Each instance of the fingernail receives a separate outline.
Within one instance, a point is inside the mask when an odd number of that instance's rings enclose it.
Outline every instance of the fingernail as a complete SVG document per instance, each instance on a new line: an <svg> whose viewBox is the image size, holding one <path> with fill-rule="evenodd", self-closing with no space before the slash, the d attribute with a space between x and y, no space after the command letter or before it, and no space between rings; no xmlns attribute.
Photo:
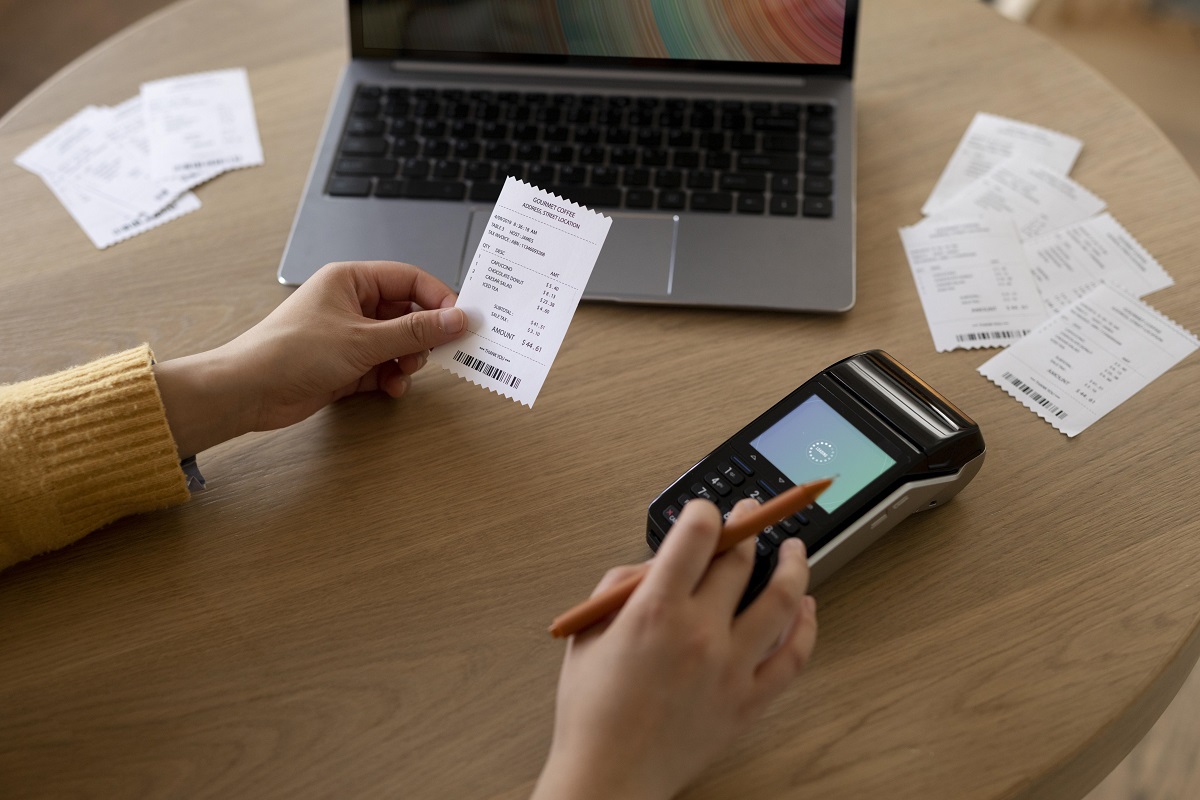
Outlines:
<svg viewBox="0 0 1200 800"><path fill-rule="evenodd" d="M806 556L806 548L803 541L798 538L788 538L783 543L781 547L796 551L799 556Z"/></svg>
<svg viewBox="0 0 1200 800"><path fill-rule="evenodd" d="M802 601L806 615L813 615L816 611L816 599L811 595L806 595Z"/></svg>
<svg viewBox="0 0 1200 800"><path fill-rule="evenodd" d="M457 333L461 331L464 326L465 317L461 309L455 308L448 308L442 310L439 314L439 326L444 333Z"/></svg>

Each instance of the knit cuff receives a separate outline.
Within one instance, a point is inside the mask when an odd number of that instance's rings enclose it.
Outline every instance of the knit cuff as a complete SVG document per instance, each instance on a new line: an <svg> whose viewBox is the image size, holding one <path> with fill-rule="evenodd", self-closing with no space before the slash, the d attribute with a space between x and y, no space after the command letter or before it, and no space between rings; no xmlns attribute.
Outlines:
<svg viewBox="0 0 1200 800"><path fill-rule="evenodd" d="M66 371L0 389L0 447L8 464L0 467L0 497L12 498L0 515L0 568L40 553L63 546L120 517L184 502L189 496L154 375L150 348L145 345Z"/></svg>

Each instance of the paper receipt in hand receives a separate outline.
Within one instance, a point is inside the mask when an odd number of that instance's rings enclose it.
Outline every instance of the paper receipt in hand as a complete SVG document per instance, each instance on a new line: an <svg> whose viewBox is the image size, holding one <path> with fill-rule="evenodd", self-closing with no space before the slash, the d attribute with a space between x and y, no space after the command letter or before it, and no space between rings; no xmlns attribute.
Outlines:
<svg viewBox="0 0 1200 800"><path fill-rule="evenodd" d="M557 354L610 227L612 219L510 177L506 181L465 278L457 304L466 314L468 331L461 338L433 351L429 360L470 381L532 407Z"/></svg>

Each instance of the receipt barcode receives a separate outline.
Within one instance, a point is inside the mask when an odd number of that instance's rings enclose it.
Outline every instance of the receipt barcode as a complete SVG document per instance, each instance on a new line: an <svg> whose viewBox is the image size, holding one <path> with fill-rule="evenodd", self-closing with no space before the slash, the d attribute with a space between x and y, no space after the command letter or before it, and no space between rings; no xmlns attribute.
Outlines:
<svg viewBox="0 0 1200 800"><path fill-rule="evenodd" d="M1043 396L1009 372L1004 372L1002 377L1007 380L1018 389L1055 416L1059 418L1063 418L1067 416L1066 412L1060 409Z"/></svg>
<svg viewBox="0 0 1200 800"><path fill-rule="evenodd" d="M974 342L987 340L1006 339L1019 339L1028 333L1028 330L1000 330L996 331L991 331L961 334L955 336L955 340L961 342Z"/></svg>
<svg viewBox="0 0 1200 800"><path fill-rule="evenodd" d="M458 362L487 376L503 383L515 389L520 387L521 379L506 372L493 365L489 364L458 350L452 358Z"/></svg>

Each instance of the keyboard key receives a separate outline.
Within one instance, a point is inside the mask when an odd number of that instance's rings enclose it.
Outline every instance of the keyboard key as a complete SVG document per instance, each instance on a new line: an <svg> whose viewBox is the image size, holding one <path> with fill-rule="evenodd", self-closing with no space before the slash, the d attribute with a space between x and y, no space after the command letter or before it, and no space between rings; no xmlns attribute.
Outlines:
<svg viewBox="0 0 1200 800"><path fill-rule="evenodd" d="M465 178L472 180L478 180L487 181L492 177L493 171L493 167L491 163L485 162L471 162L467 164L465 171Z"/></svg>
<svg viewBox="0 0 1200 800"><path fill-rule="evenodd" d="M590 207L617 207L621 205L622 193L619 188L603 186L565 186L560 188L559 193L564 197L578 204Z"/></svg>
<svg viewBox="0 0 1200 800"><path fill-rule="evenodd" d="M699 166L700 160L700 153L692 150L677 150L672 155L671 162L673 166L681 168L694 168Z"/></svg>
<svg viewBox="0 0 1200 800"><path fill-rule="evenodd" d="M656 171L655 180L655 186L659 188L675 189L682 186L682 174L679 170L669 169L660 169Z"/></svg>
<svg viewBox="0 0 1200 800"><path fill-rule="evenodd" d="M773 152L785 152L796 153L800 148L800 138L798 135L786 134L765 134L763 138L762 146L764 151Z"/></svg>
<svg viewBox="0 0 1200 800"><path fill-rule="evenodd" d="M829 136L833 131L834 127L832 117L827 117L815 116L808 119L805 126L805 130L808 135Z"/></svg>
<svg viewBox="0 0 1200 800"><path fill-rule="evenodd" d="M395 175L399 163L395 159L383 158L367 158L351 157L349 158L342 158L337 161L335 172L342 175L377 176L391 177Z"/></svg>
<svg viewBox="0 0 1200 800"><path fill-rule="evenodd" d="M705 155L704 163L706 168L714 170L721 170L728 169L732 163L732 157L730 153L726 152L710 152Z"/></svg>
<svg viewBox="0 0 1200 800"><path fill-rule="evenodd" d="M359 96L353 101L351 109L351 114L357 116L378 116L381 106L380 101L372 97Z"/></svg>
<svg viewBox="0 0 1200 800"><path fill-rule="evenodd" d="M428 176L431 168L431 164L428 160L420 159L410 159L405 162L401 172L402 176L408 178L424 178Z"/></svg>
<svg viewBox="0 0 1200 800"><path fill-rule="evenodd" d="M503 187L503 182L485 182L482 181L472 184L470 191L469 197L471 201L479 202L494 203L499 197Z"/></svg>
<svg viewBox="0 0 1200 800"><path fill-rule="evenodd" d="M526 141L522 141L517 145L516 152L516 159L523 161L540 161L543 157L544 149L543 145Z"/></svg>
<svg viewBox="0 0 1200 800"><path fill-rule="evenodd" d="M733 209L733 195L728 192L694 192L691 197L690 209L694 211L704 211L727 212Z"/></svg>
<svg viewBox="0 0 1200 800"><path fill-rule="evenodd" d="M659 193L658 200L658 208L665 210L680 210L685 208L686 200L686 193L679 190L665 190Z"/></svg>
<svg viewBox="0 0 1200 800"><path fill-rule="evenodd" d="M421 144L419 139L414 139L406 137L402 137L391 140L391 155L398 156L415 156L417 151L421 149Z"/></svg>
<svg viewBox="0 0 1200 800"><path fill-rule="evenodd" d="M466 196L466 184L459 181L417 180L407 180L402 182L401 191L403 197L422 199L461 200Z"/></svg>
<svg viewBox="0 0 1200 800"><path fill-rule="evenodd" d="M439 160L433 165L433 178L457 180L461 176L462 170L462 162L455 160Z"/></svg>
<svg viewBox="0 0 1200 800"><path fill-rule="evenodd" d="M611 163L615 165L632 165L636 163L638 151L634 148L630 147L615 147L611 150L610 157Z"/></svg>
<svg viewBox="0 0 1200 800"><path fill-rule="evenodd" d="M557 172L557 167L551 164L534 164L529 166L528 173L528 181L539 187L543 188L556 182Z"/></svg>
<svg viewBox="0 0 1200 800"><path fill-rule="evenodd" d="M715 173L708 170L693 170L689 172L687 182L687 188L691 189L710 190L713 188L715 180Z"/></svg>
<svg viewBox="0 0 1200 800"><path fill-rule="evenodd" d="M468 140L457 140L452 143L451 152L456 159L470 160L479 158L481 150L481 146L478 141Z"/></svg>
<svg viewBox="0 0 1200 800"><path fill-rule="evenodd" d="M821 176L806 176L804 179L804 194L807 196L820 196L827 197L831 195L833 190L833 183L830 178Z"/></svg>
<svg viewBox="0 0 1200 800"><path fill-rule="evenodd" d="M731 135L730 145L732 149L739 151L746 151L753 152L758 149L758 139L757 134L751 133L739 133Z"/></svg>
<svg viewBox="0 0 1200 800"><path fill-rule="evenodd" d="M546 157L548 161L559 163L570 163L575 160L576 150L573 145L559 144L552 144L547 147Z"/></svg>
<svg viewBox="0 0 1200 800"><path fill-rule="evenodd" d="M329 181L326 191L328 195L346 197L361 197L369 194L371 186L370 178L350 177L334 177Z"/></svg>
<svg viewBox="0 0 1200 800"><path fill-rule="evenodd" d="M402 187L403 181L396 179L379 179L376 184L374 195L380 198L398 198L403 196L402 191Z"/></svg>
<svg viewBox="0 0 1200 800"><path fill-rule="evenodd" d="M742 192L738 195L737 210L740 213L747 213L760 214L764 212L765 208L765 196L762 194Z"/></svg>
<svg viewBox="0 0 1200 800"><path fill-rule="evenodd" d="M797 156L777 153L778 154L743 154L738 156L738 171L758 171L789 172L794 173L799 171L799 160Z"/></svg>
<svg viewBox="0 0 1200 800"><path fill-rule="evenodd" d="M650 179L650 170L644 167L626 167L622 172L622 182L625 186L634 187L645 187L649 185Z"/></svg>
<svg viewBox="0 0 1200 800"><path fill-rule="evenodd" d="M346 133L350 135L377 136L383 134L385 127L385 122L380 119L361 117L352 117L347 124Z"/></svg>
<svg viewBox="0 0 1200 800"><path fill-rule="evenodd" d="M771 192L779 194L790 194L794 195L798 193L799 181L796 175L784 173L776 173L772 176L771 183Z"/></svg>
<svg viewBox="0 0 1200 800"><path fill-rule="evenodd" d="M386 140L381 137L346 137L341 144L340 152L344 155L356 156L381 156L386 154L388 145Z"/></svg>
<svg viewBox="0 0 1200 800"><path fill-rule="evenodd" d="M442 158L450 154L450 142L440 139L427 139L422 149L422 155L433 159Z"/></svg>
<svg viewBox="0 0 1200 800"><path fill-rule="evenodd" d="M798 198L794 196L784 195L775 195L771 198L770 207L770 212L772 215L795 216L798 214Z"/></svg>
<svg viewBox="0 0 1200 800"><path fill-rule="evenodd" d="M832 214L832 203L831 199L823 197L805 197L803 203L803 215L807 217L830 217Z"/></svg>
<svg viewBox="0 0 1200 800"><path fill-rule="evenodd" d="M581 163L600 164L606 160L607 156L607 148L602 145L594 144L581 146L578 157Z"/></svg>
<svg viewBox="0 0 1200 800"><path fill-rule="evenodd" d="M766 176L761 173L725 173L720 177L719 188L725 191L742 191L763 192L766 188Z"/></svg>
<svg viewBox="0 0 1200 800"><path fill-rule="evenodd" d="M524 179L528 165L516 162L505 162L497 165L496 170L496 176L500 178L511 176L517 179Z"/></svg>
<svg viewBox="0 0 1200 800"><path fill-rule="evenodd" d="M752 125L753 129L757 131L773 133L795 133L799 131L799 120L791 117L763 116L758 116L754 118Z"/></svg>
<svg viewBox="0 0 1200 800"><path fill-rule="evenodd" d="M826 156L830 155L833 151L833 143L832 139L821 137L809 137L805 143L805 153L809 155Z"/></svg>
<svg viewBox="0 0 1200 800"><path fill-rule="evenodd" d="M805 157L804 168L805 175L820 175L827 176L832 174L833 166L832 159L826 156L810 156Z"/></svg>
<svg viewBox="0 0 1200 800"><path fill-rule="evenodd" d="M659 149L649 149L642 152L642 162L643 166L658 167L666 166L668 162L668 151Z"/></svg>
<svg viewBox="0 0 1200 800"><path fill-rule="evenodd" d="M580 165L563 166L560 171L559 180L561 183L573 185L580 185L585 183L587 178L587 168Z"/></svg>
<svg viewBox="0 0 1200 800"><path fill-rule="evenodd" d="M652 208L654 204L655 194L654 190L644 189L637 189L631 188L626 191L625 196L625 207L632 209L647 209Z"/></svg>
<svg viewBox="0 0 1200 800"><path fill-rule="evenodd" d="M592 169L591 178L593 184L603 186L612 186L618 183L620 176L619 171L613 167L603 167L597 166Z"/></svg>
<svg viewBox="0 0 1200 800"><path fill-rule="evenodd" d="M513 150L512 145L506 142L490 141L485 143L483 151L484 157L489 160L496 161L507 160L511 158Z"/></svg>

